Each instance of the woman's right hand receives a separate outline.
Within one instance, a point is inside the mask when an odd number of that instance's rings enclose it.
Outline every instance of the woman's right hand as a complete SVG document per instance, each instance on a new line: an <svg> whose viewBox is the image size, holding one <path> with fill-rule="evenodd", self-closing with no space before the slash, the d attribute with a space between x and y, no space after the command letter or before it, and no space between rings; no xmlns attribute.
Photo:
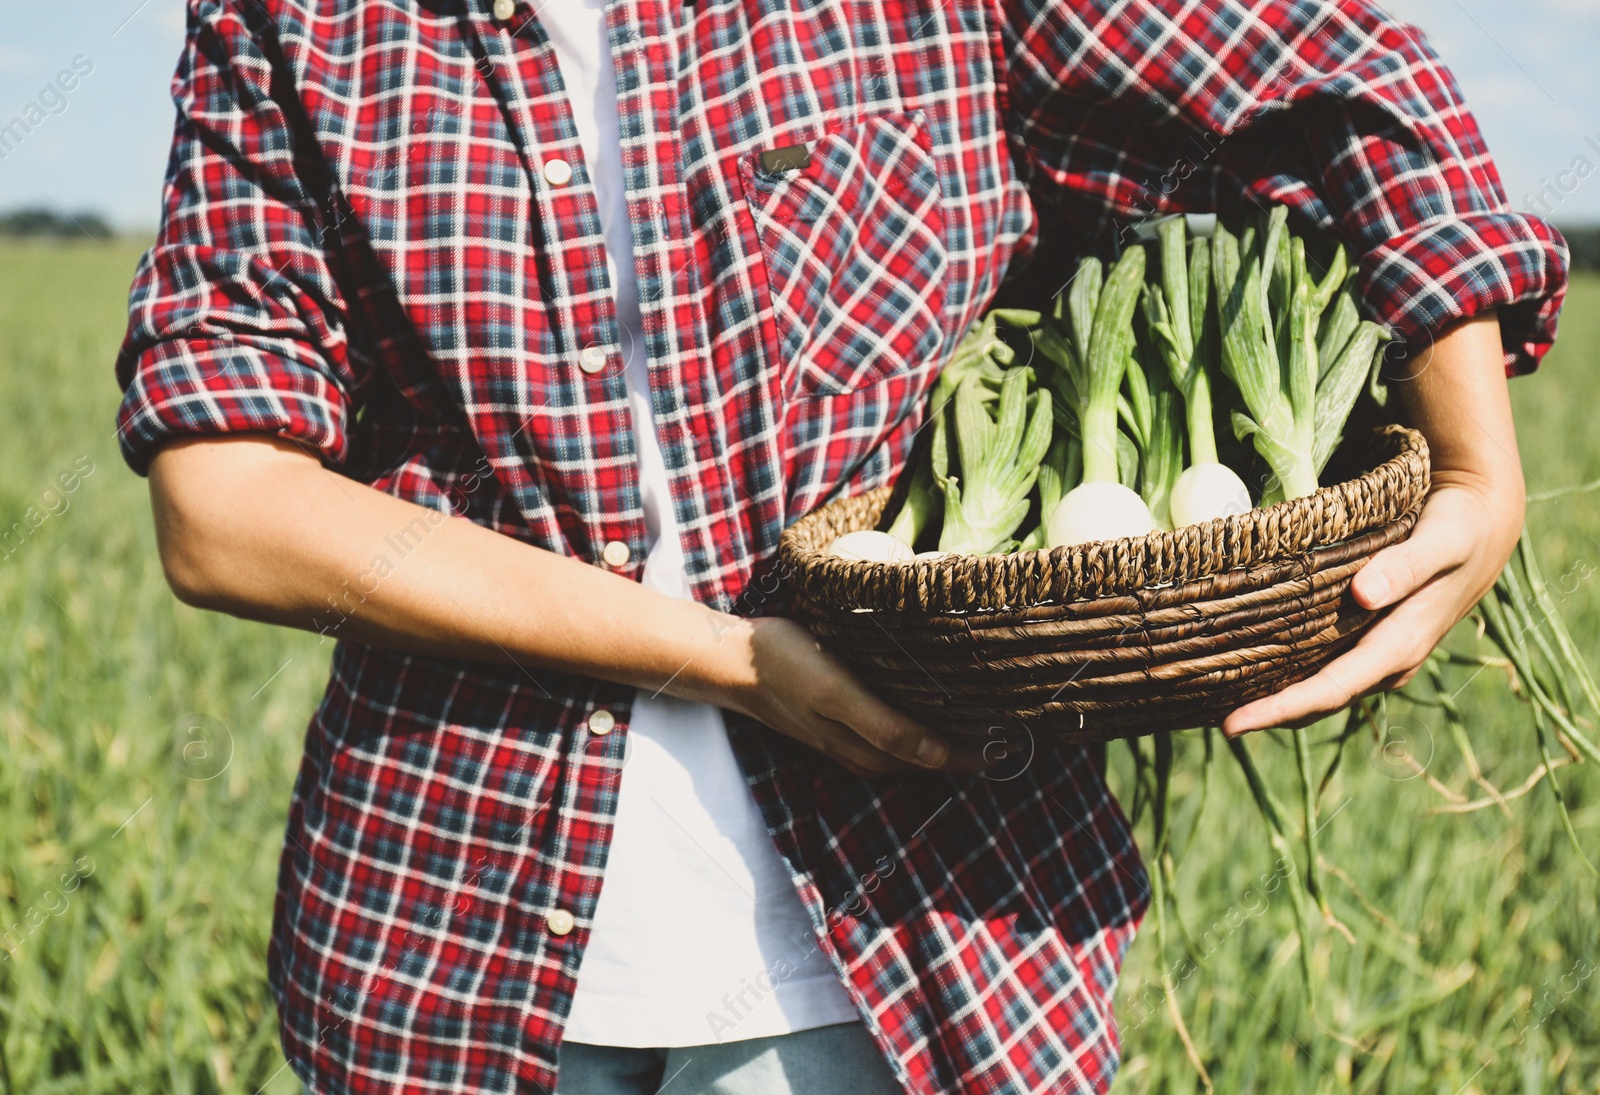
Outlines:
<svg viewBox="0 0 1600 1095"><path fill-rule="evenodd" d="M776 731L808 745L857 775L868 776L911 769L975 772L984 767L980 749L958 746L926 729L870 692L840 659L827 651L803 625L778 617L747 619L729 617L723 637L728 655L712 688L718 705L747 714Z"/></svg>

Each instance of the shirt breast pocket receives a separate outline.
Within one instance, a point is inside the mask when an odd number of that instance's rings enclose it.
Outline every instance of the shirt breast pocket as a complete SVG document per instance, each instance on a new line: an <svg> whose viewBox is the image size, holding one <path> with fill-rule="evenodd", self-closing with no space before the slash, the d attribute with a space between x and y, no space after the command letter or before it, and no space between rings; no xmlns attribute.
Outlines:
<svg viewBox="0 0 1600 1095"><path fill-rule="evenodd" d="M825 123L813 135L786 142L806 148L806 163L790 170L763 170L760 149L742 154L737 165L760 246L770 297L768 343L787 399L845 394L920 364L938 352L944 337L941 321L948 259L944 241L941 185L924 111L882 113Z"/></svg>

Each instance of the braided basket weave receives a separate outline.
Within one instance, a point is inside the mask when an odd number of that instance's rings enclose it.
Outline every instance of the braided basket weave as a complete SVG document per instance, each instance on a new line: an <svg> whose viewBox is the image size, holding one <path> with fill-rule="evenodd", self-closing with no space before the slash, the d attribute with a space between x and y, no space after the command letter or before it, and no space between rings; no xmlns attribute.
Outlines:
<svg viewBox="0 0 1600 1095"><path fill-rule="evenodd" d="M1409 536L1429 487L1428 451L1420 433L1390 425L1375 432L1371 471L1310 495L1235 516L1142 537L1002 555L957 556L899 564L850 561L826 554L837 535L877 527L891 488L831 503L797 521L782 536L780 556L794 589L796 614L886 700L930 728L968 739L1025 730L1036 740L1065 743L1095 742L1218 723L1233 708L1310 676L1351 645L1375 614L1359 607L1347 593L1352 576L1372 554Z"/></svg>

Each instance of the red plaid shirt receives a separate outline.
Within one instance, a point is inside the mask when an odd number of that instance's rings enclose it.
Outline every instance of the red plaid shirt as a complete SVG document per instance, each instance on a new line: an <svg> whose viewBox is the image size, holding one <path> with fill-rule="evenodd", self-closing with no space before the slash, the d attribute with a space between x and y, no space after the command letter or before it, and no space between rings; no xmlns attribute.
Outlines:
<svg viewBox="0 0 1600 1095"><path fill-rule="evenodd" d="M930 383L959 336L1027 257L1111 243L1119 228L1153 213L1282 201L1353 245L1368 302L1409 338L1499 305L1510 369L1529 369L1551 341L1566 270L1562 241L1539 220L1512 213L1456 86L1420 37L1362 0L828 0L615 0L606 13L618 73L623 155L655 411L695 595L726 610L768 611L782 595L768 568L784 525L830 497L887 483L903 463ZM548 42L525 0L499 20L489 0L190 0L188 45L174 83L178 119L159 241L140 266L119 373L123 451L136 470L174 435L275 430L378 489L597 564L612 539L634 549L623 572L637 578L645 540L615 319L593 189ZM292 797L269 962L286 1054L316 1091L547 1091L601 880L625 744L629 690L593 680L394 653L341 641ZM1121 958L1146 905L1147 882L1124 820L1087 753L1047 749L1004 777L909 776L863 781L758 726L733 719L734 748L829 955L908 1092L1103 1092L1118 1060L1110 1003ZM810 162L788 173L761 170L761 150L804 143ZM586 735L584 718L603 706L624 733ZM577 926L559 935L546 918L561 909Z"/></svg>

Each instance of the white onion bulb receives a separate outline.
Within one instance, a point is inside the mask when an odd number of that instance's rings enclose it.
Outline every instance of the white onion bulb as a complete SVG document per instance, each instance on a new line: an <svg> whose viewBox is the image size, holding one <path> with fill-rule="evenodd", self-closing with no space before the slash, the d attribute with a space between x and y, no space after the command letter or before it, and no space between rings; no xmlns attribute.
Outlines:
<svg viewBox="0 0 1600 1095"><path fill-rule="evenodd" d="M897 538L887 533L878 531L856 531L839 536L830 545L828 553L836 557L857 561L892 563L911 562L915 557L911 548Z"/></svg>
<svg viewBox="0 0 1600 1095"><path fill-rule="evenodd" d="M1171 523L1175 528L1244 513L1252 508L1249 492L1245 484L1233 470L1220 463L1201 463L1189 467L1177 479L1170 496Z"/></svg>
<svg viewBox="0 0 1600 1095"><path fill-rule="evenodd" d="M1076 487L1061 499L1050 516L1047 532L1050 547L1070 546L1094 541L1144 535L1155 531L1155 523L1143 499L1133 490L1113 482L1089 482Z"/></svg>

